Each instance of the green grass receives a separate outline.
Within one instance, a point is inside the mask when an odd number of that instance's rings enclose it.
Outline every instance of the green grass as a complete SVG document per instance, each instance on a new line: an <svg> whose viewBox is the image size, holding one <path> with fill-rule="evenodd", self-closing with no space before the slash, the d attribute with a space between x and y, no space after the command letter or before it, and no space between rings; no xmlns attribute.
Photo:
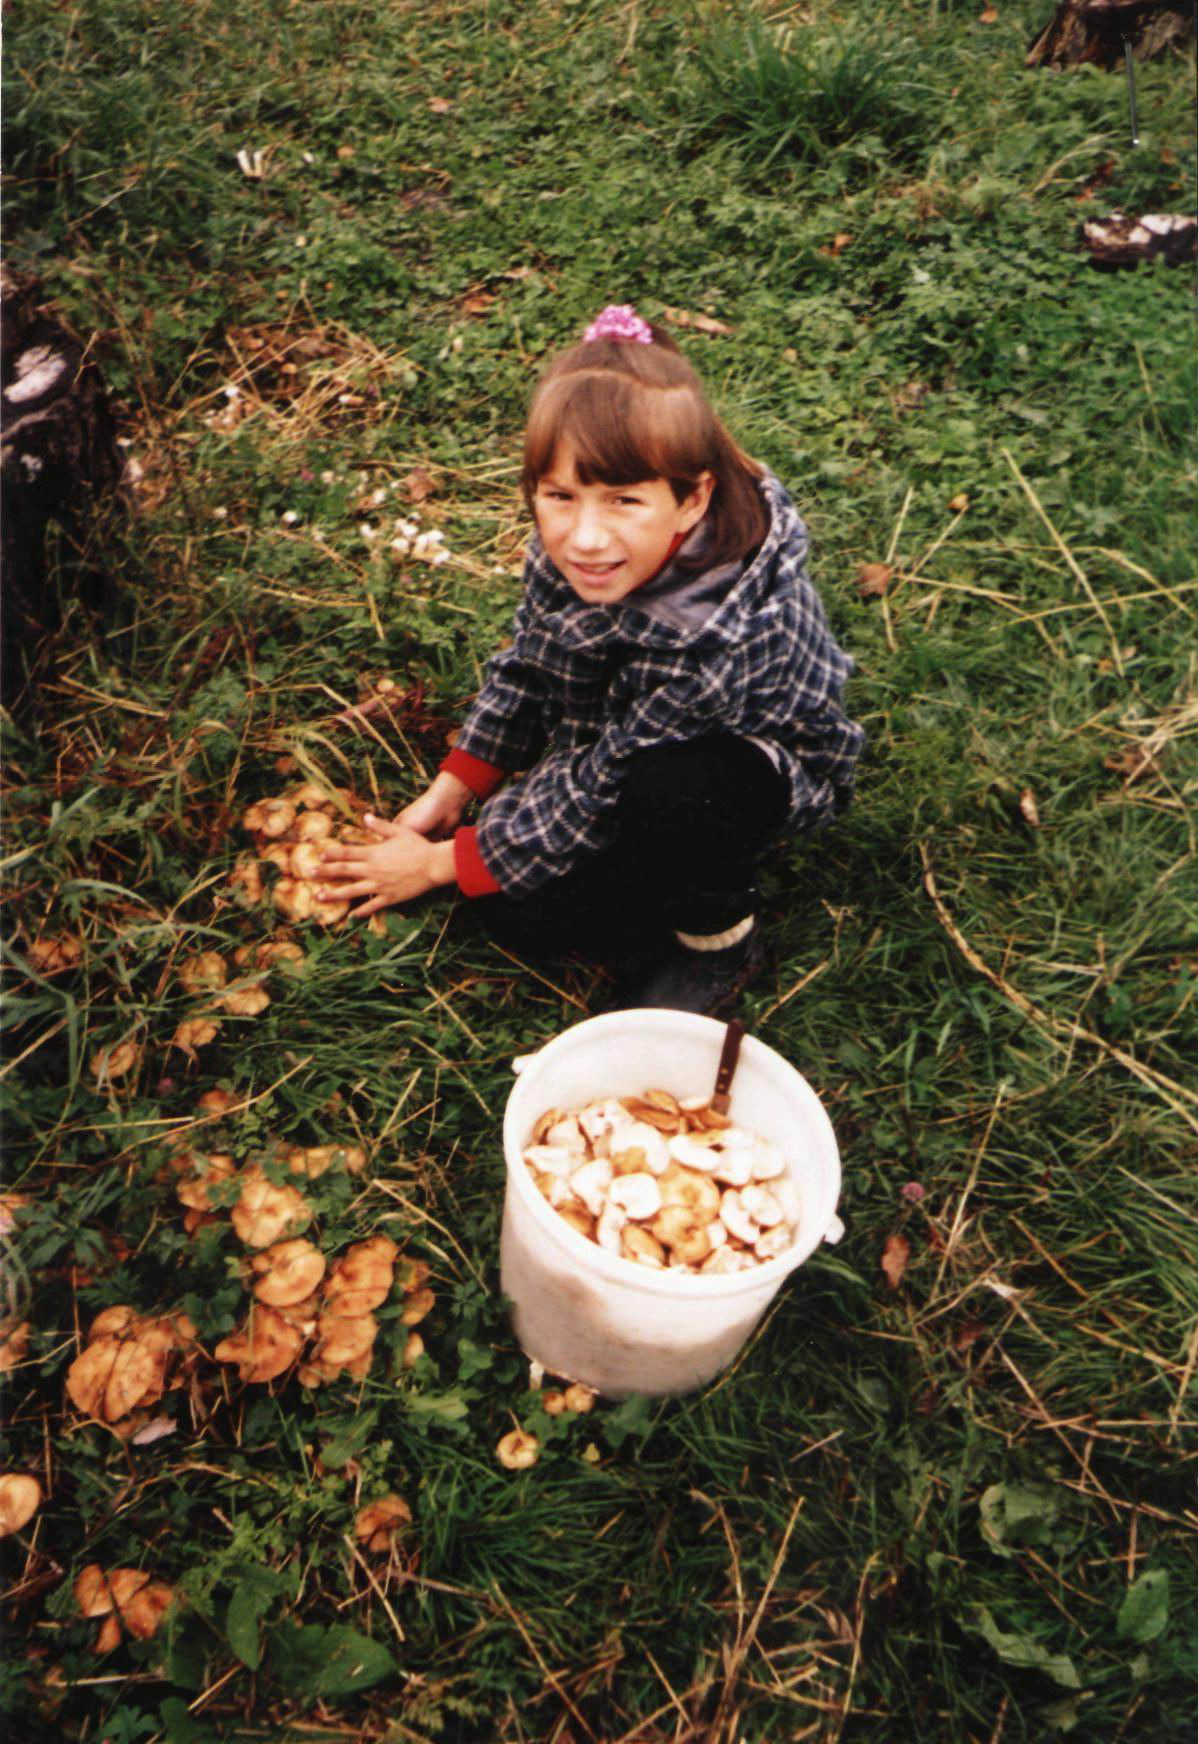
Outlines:
<svg viewBox="0 0 1198 1744"><path fill-rule="evenodd" d="M1181 1740L1198 1719L1193 1589L1195 1090L1194 318L1186 271L1092 272L1077 245L1081 217L1110 209L1193 209L1192 63L1174 57L1138 69L1141 148L1131 149L1120 75L1028 73L1022 55L1046 8L1020 0L984 26L975 7L532 3L18 4L7 11L8 254L92 341L142 473L128 525L96 532L118 598L101 626L70 601L33 691L6 716L6 1185L30 1197L11 1242L7 1308L31 1325L28 1356L9 1378L1 1468L38 1474L48 1500L4 1550L5 1698L15 1736L93 1740L356 1739L482 1744L741 1744ZM537 364L607 300L716 315L731 336L681 335L738 436L786 481L812 526L827 609L859 665L851 702L871 735L856 804L830 835L773 854L764 881L775 956L747 1017L822 1093L843 1146L845 1240L801 1269L734 1370L695 1397L552 1419L539 1409L497 1293L501 1118L512 1056L578 1018L596 980L580 963L546 981L483 942L464 903L391 915L387 934L304 934L305 965L191 1063L168 1042L188 1009L175 960L255 940L265 924L220 898L242 811L294 756L392 808L418 791L515 606L523 526L515 493L521 411ZM215 1134L241 1157L299 1140L367 1143L365 1180L324 1177L313 1194L326 1250L382 1228L433 1266L425 1359L393 1376L406 1333L389 1303L371 1378L320 1390L244 1386L209 1365L164 1404L175 1434L134 1447L63 1407L77 1336L104 1305L187 1309L208 1351L241 1316L240 1245L223 1222L186 1239L160 1136L218 1082L254 1101ZM70 1593L80 1567L142 1566L181 1593L164 1634L97 1659ZM420 511L454 552L445 567L395 566L359 529L407 508L403 479L420 466L436 485ZM414 1507L400 1560L364 1571L345 1545L358 1503L394 1489ZM398 734L351 734L331 718L386 673L411 693ZM30 970L30 938L69 926L86 942L79 970L49 979ZM133 1034L144 1065L111 1096L93 1088L92 1051ZM514 1416L545 1439L538 1466L512 1477L493 1456ZM858 596L858 566L888 560L896 572L885 601ZM896 1290L878 1267L892 1234L912 1244ZM237 151L266 151L266 179L242 176Z"/></svg>

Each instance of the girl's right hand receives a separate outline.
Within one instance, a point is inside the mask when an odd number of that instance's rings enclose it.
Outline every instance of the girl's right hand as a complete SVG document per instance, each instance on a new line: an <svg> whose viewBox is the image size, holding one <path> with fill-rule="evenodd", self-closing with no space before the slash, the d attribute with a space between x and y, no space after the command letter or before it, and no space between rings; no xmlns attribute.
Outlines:
<svg viewBox="0 0 1198 1744"><path fill-rule="evenodd" d="M445 839L456 829L467 806L474 796L471 789L457 777L447 771L442 771L435 778L426 791L398 814L396 820L410 829L433 840Z"/></svg>

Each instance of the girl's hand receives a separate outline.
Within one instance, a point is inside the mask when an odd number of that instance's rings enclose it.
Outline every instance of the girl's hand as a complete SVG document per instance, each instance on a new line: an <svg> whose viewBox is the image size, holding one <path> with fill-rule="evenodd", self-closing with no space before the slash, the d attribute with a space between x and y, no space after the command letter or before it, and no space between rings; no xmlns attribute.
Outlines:
<svg viewBox="0 0 1198 1744"><path fill-rule="evenodd" d="M473 797L472 790L456 776L443 770L435 778L426 791L399 813L396 821L425 836L438 840L451 834L458 825L464 810Z"/></svg>
<svg viewBox="0 0 1198 1744"><path fill-rule="evenodd" d="M399 821L391 822L366 814L364 824L378 839L375 843L355 845L335 844L326 849L320 868L321 894L336 899L367 898L350 912L355 917L368 917L383 908L411 900L440 885L455 881L453 842L435 842Z"/></svg>

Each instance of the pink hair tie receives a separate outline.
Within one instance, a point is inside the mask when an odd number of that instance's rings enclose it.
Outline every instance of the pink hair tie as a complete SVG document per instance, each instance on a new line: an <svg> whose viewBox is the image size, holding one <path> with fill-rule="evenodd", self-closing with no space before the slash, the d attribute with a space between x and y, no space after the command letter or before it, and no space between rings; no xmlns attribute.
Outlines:
<svg viewBox="0 0 1198 1744"><path fill-rule="evenodd" d="M642 344L651 344L653 336L650 326L636 312L632 305L610 305L604 308L584 333L584 342L603 340L625 341Z"/></svg>

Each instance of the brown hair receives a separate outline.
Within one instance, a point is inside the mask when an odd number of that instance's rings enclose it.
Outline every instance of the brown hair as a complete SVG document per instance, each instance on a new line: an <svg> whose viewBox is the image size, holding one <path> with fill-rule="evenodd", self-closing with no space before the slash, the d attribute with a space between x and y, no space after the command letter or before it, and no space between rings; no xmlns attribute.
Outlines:
<svg viewBox="0 0 1198 1744"><path fill-rule="evenodd" d="M707 516L713 535L698 561L705 567L744 558L766 537L770 516L756 485L763 469L739 447L710 408L700 380L669 334L651 325L652 344L606 338L577 344L551 363L534 392L525 435L522 486L530 511L538 482L550 468L563 440L572 446L581 483L632 484L663 477L680 503L696 486L703 471L713 473L715 484Z"/></svg>

